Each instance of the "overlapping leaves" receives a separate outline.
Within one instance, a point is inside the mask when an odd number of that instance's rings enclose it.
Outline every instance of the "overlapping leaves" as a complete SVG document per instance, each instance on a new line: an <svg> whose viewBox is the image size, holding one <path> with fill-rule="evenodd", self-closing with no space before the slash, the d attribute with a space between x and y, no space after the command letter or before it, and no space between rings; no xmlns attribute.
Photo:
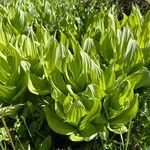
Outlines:
<svg viewBox="0 0 150 150"><path fill-rule="evenodd" d="M60 134L69 135L70 139L74 141L90 140L96 136L99 132L105 132L106 128L115 133L123 133L127 131L126 124L135 117L138 110L138 94L134 94L134 90L141 87L150 86L150 71L145 67L150 64L149 31L149 11L145 17L141 16L138 9L135 9L131 16L128 17L124 15L124 19L120 22L118 21L115 13L110 10L102 10L96 14L94 12L91 24L87 19L87 25L84 21L86 14L80 18L75 14L67 7L70 14L67 14L59 3L53 9L51 4L47 1L42 1L35 7L32 2L28 1L22 3L19 1L6 9L0 6L0 17L1 15L0 29L0 102L5 104L22 103L27 89L31 93L37 96L49 96L47 103L43 103L48 124L52 130ZM61 8L60 14L56 12L57 7ZM60 15L66 15L67 17L63 20ZM83 31L81 27L86 27L86 31ZM56 26L54 27L52 23L54 21ZM10 14L6 18L8 11ZM55 28L60 29L55 32Z"/></svg>

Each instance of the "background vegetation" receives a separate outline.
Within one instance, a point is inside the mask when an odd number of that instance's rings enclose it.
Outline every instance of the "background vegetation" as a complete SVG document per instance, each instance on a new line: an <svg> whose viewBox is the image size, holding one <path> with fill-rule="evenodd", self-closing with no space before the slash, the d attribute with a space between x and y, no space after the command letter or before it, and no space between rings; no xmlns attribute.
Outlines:
<svg viewBox="0 0 150 150"><path fill-rule="evenodd" d="M13 1L1 1L0 12L0 53L1 58L0 67L1 68L0 81L0 149L5 150L17 149L24 150L28 149L39 150L57 149L72 150L86 150L90 149L101 150L105 150L118 149L125 150L129 149L134 150L146 150L150 149L150 90L149 86L150 52L150 28L149 30L150 18L149 5L147 1L100 1L92 0L82 1L78 0L66 1L61 0L57 1L53 0L49 1L43 0L37 1L35 0L31 1L15 0ZM119 127L109 129L105 128L97 134L92 140L88 141L74 142L70 140L68 136L56 133L52 127L47 123L48 113L44 111L45 106L53 108L56 99L58 99L59 92L55 95L53 91L57 92L55 87L60 88L63 92L62 84L57 83L53 72L60 76L60 71L64 78L67 78L60 64L65 56L71 65L64 67L71 69L73 75L78 74L69 66L74 65L72 58L79 62L76 56L80 54L80 50L85 52L89 63L86 67L81 69L86 70L91 69L92 63L100 69L102 73L107 71L110 76L115 74L116 78L109 83L110 86L104 89L105 94L112 97L114 87L113 83L119 83L117 77L124 75L119 79L125 78L131 82L131 86L127 87L136 94L139 94L139 108L136 117L132 117L128 120L123 122L124 129L118 134ZM82 77L79 81L73 79L69 79L74 83L64 79L66 84L71 84L74 94L84 97L81 92L91 81L88 74L88 79L84 82ZM48 56L56 53L56 49L61 53L56 64ZM121 94L131 93L125 90ZM109 124L112 120L106 117ZM106 115L102 106L102 114ZM112 64L118 69L113 70ZM78 89L73 83L79 85ZM102 104L104 99L105 96L102 96ZM134 6L131 4L138 4L139 6ZM133 53L127 53L127 50L131 51ZM71 90L68 87L70 93L73 95ZM92 77L96 77L94 72ZM103 78L108 78L105 74ZM51 86L52 83L57 86ZM8 87L5 90L4 85ZM124 59L125 54L128 56ZM92 83L96 83L92 79ZM120 43L117 46L116 42ZM122 38L122 44L120 41Z"/></svg>

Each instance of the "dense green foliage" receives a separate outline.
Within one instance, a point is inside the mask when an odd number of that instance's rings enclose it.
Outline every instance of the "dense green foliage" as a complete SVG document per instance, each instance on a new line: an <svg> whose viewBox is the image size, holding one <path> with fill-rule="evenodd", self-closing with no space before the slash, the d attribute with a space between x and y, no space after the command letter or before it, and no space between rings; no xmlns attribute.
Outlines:
<svg viewBox="0 0 150 150"><path fill-rule="evenodd" d="M17 0L9 3L4 7L0 4L0 105L1 103L0 114L2 127L0 129L1 137L0 135L1 149L8 149L10 138L5 130L8 125L12 130L12 138L11 145L15 145L16 149L34 149L47 150L55 146L55 136L59 136L70 140L75 142L101 139L102 149L109 149L118 148L128 150L131 141L129 136L136 135L136 129L131 132L133 126L137 124L139 129L143 129L137 137L144 137L145 144L139 143L138 148L146 148L149 144L149 136L146 130L149 128L149 109L148 111L149 99L140 90L150 86L150 73L149 69L150 63L150 11L144 16L141 15L139 8L133 6L133 10L129 16L123 15L123 19L119 22L118 15L117 6L113 5L109 8L101 4L99 9L95 9L96 0L92 2L87 6L83 1L53 1L49 2L44 0L36 1L24 0ZM121 144L116 144L109 140L111 136L117 136L114 141L119 138L119 143L121 138ZM132 121L136 115L139 111L138 120ZM138 111L139 103L145 106ZM134 149L137 142L133 137L132 141L136 144L132 145ZM146 95L150 94L148 89Z"/></svg>

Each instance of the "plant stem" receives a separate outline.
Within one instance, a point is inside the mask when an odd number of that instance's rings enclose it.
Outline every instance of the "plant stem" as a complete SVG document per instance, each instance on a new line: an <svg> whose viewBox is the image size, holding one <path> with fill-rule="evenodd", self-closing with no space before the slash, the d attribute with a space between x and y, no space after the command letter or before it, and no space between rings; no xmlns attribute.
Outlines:
<svg viewBox="0 0 150 150"><path fill-rule="evenodd" d="M11 136L10 133L10 132L7 126L4 118L2 118L2 122L7 133L11 144L13 150L17 150L16 149Z"/></svg>
<svg viewBox="0 0 150 150"><path fill-rule="evenodd" d="M21 116L22 119L25 125L29 135L35 147L35 144L31 133L25 119L24 116Z"/></svg>
<svg viewBox="0 0 150 150"><path fill-rule="evenodd" d="M25 149L22 144L17 135L16 138L18 141L22 149L22 150L26 150Z"/></svg>
<svg viewBox="0 0 150 150"><path fill-rule="evenodd" d="M132 125L132 121L130 121L129 126L129 130L127 136L127 141L125 146L125 150L127 150L129 145L130 139L131 129Z"/></svg>
<svg viewBox="0 0 150 150"><path fill-rule="evenodd" d="M121 143L123 150L124 148L124 142L122 134L120 132L120 136L122 144Z"/></svg>

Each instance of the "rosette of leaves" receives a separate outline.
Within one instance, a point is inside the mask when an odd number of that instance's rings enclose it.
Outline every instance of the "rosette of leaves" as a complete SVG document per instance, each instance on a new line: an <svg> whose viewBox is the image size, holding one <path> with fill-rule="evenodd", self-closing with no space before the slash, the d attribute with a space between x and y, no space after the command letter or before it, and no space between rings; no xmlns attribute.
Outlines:
<svg viewBox="0 0 150 150"><path fill-rule="evenodd" d="M117 77L115 72L114 65L110 65L104 72L105 89L106 97L105 95L102 109L103 107L103 113L107 121L107 128L111 131L118 134L126 132L127 130L126 126L128 122L132 120L136 115L138 110L138 94L134 92L134 90L142 87L146 87L150 86L150 71L146 68L144 68L144 67L128 76L125 74L123 74L118 77Z"/></svg>
<svg viewBox="0 0 150 150"><path fill-rule="evenodd" d="M127 128L125 127L126 123L127 123L134 118L138 110L138 95L134 94L133 89L133 88L128 80L124 80L124 81L115 87L113 91L108 94L105 98L104 103L104 108L106 113L106 117L108 121L108 129L112 131L119 134L127 131Z"/></svg>
<svg viewBox="0 0 150 150"><path fill-rule="evenodd" d="M71 54L66 56L62 63L62 69L56 68L51 73L50 78L53 89L51 95L52 99L49 103L45 108L46 115L49 126L56 132L60 134L69 135L71 140L76 141L89 140L96 136L99 130L94 125L95 119L100 116L101 106L101 100L105 94L103 90L97 85L97 81L99 84L99 76L101 76L101 68L82 50L77 52L73 55Z"/></svg>
<svg viewBox="0 0 150 150"><path fill-rule="evenodd" d="M82 51L82 49L76 40L71 37L72 53L64 47L62 43L58 44L53 38L50 43L50 48L44 58L45 62L44 68L47 79L51 82L52 87L51 100L45 108L46 115L49 126L56 132L60 134L69 135L71 140L76 141L89 140L96 136L97 133L103 131L107 128L112 131L116 133L123 133L127 131L126 124L135 117L138 109L138 104L137 95L134 94L134 89L145 86L149 86L149 70L145 68L141 68L139 71L137 67L134 73L127 74L125 70L118 75L116 68L118 64L112 63L102 71L97 61L93 60L86 52L84 48ZM103 104L102 111L101 110L101 103ZM136 63L132 65L136 68ZM119 67L120 69L122 64L121 62ZM128 116L123 118L124 114ZM131 56L129 52L127 56ZM137 60L135 58L135 63Z"/></svg>
<svg viewBox="0 0 150 150"><path fill-rule="evenodd" d="M23 100L23 96L24 96L27 85L27 77L25 71L27 69L26 63L25 61L21 61L21 58L14 47L8 44L6 48L1 42L0 45L0 69L1 67L0 74L0 102L3 103L11 104L16 103L21 103Z"/></svg>
<svg viewBox="0 0 150 150"><path fill-rule="evenodd" d="M50 85L46 79L44 75L44 71L41 57L42 57L43 48L46 52L48 44L46 44L49 37L49 35L47 35L47 30L42 26L36 23L37 28L37 32L35 34L33 27L31 26L29 27L27 35L23 34L21 34L17 36L13 36L12 44L13 44L21 58L22 59L26 61L28 65L28 70L26 70L26 74L28 78L27 85L30 92L36 95L46 95L50 93ZM44 38L40 38L41 34L42 36L43 34ZM45 33L45 36L44 35Z"/></svg>

